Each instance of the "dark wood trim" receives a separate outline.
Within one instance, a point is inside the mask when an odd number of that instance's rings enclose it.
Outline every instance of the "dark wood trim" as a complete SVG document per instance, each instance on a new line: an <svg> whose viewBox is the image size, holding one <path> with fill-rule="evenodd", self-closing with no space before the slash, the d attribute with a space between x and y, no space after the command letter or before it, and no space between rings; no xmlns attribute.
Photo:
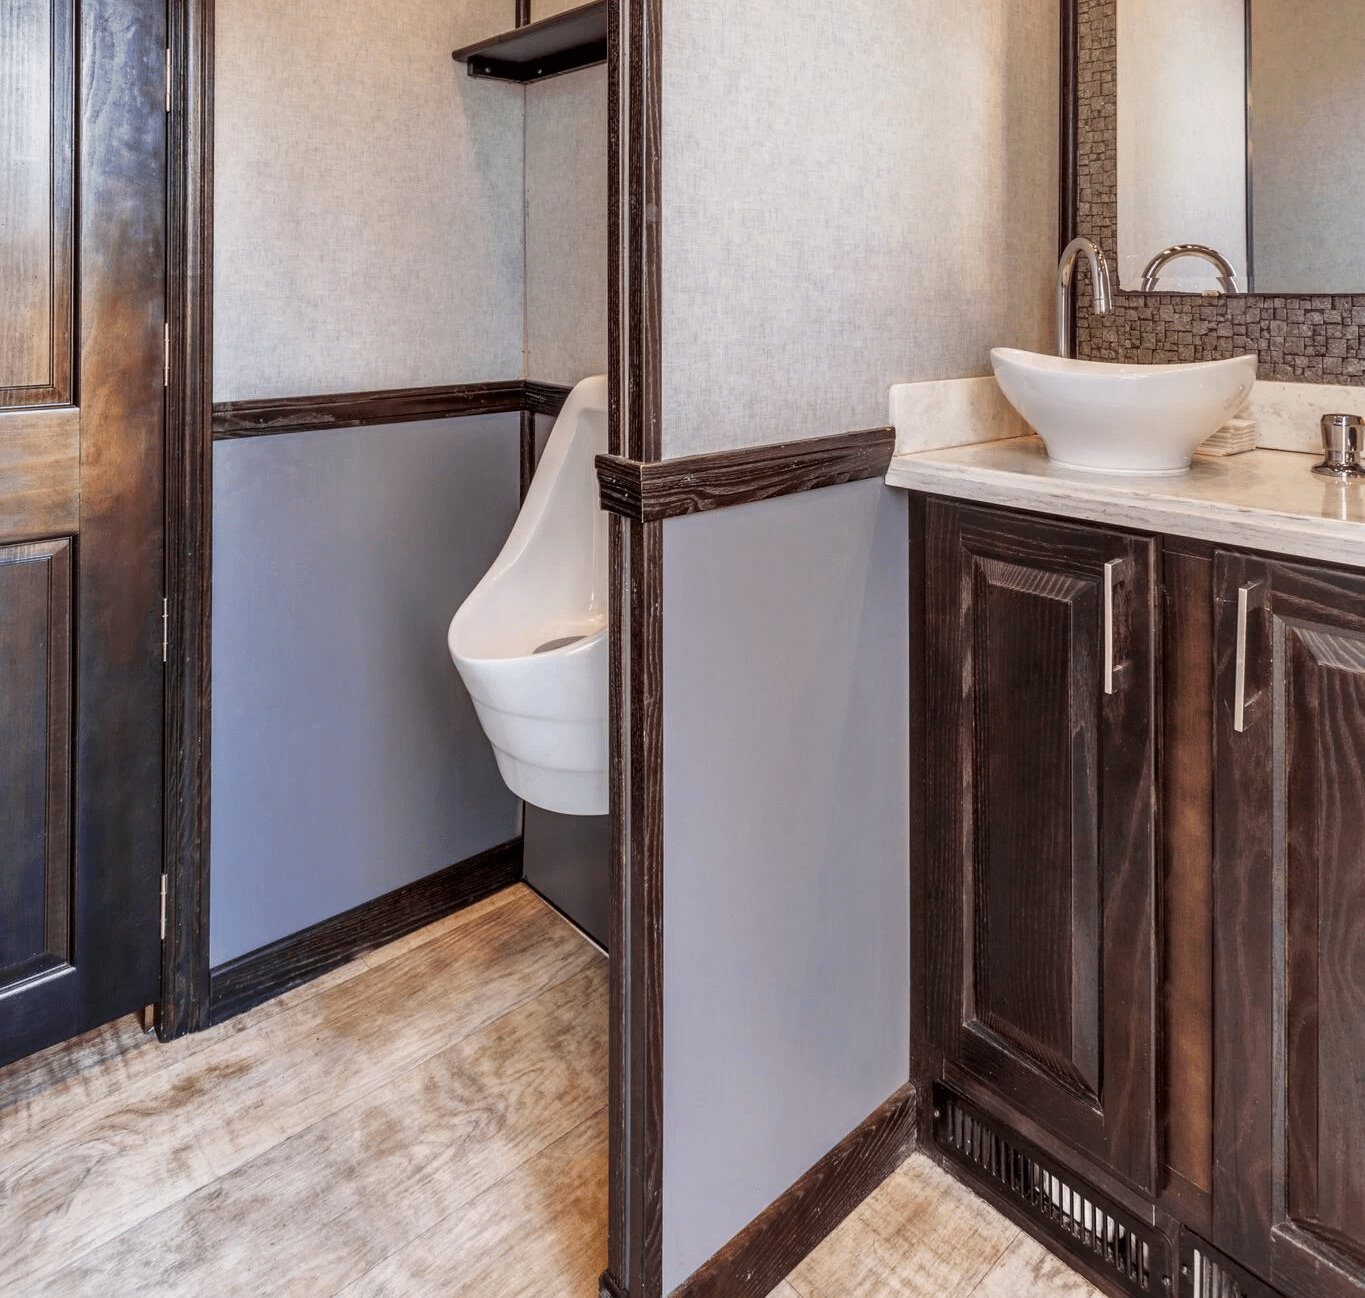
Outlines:
<svg viewBox="0 0 1365 1298"><path fill-rule="evenodd" d="M287 433L384 425L411 421L521 412L557 416L572 389L523 379L485 383L248 400L213 405L213 440L222 440Z"/></svg>
<svg viewBox="0 0 1365 1298"><path fill-rule="evenodd" d="M240 957L213 970L210 1023L217 1024L374 949L509 887L522 879L522 841L519 837Z"/></svg>
<svg viewBox="0 0 1365 1298"><path fill-rule="evenodd" d="M370 426L420 420L520 412L526 403L525 384L520 380L498 382L240 401L213 405L213 435L215 440L285 433Z"/></svg>
<svg viewBox="0 0 1365 1298"><path fill-rule="evenodd" d="M524 503L533 476L536 462L536 416L524 407L520 414L519 461L519 498Z"/></svg>
<svg viewBox="0 0 1365 1298"><path fill-rule="evenodd" d="M607 0L595 0L536 21L530 21L530 5L518 0L515 28L453 51L454 60L466 64L468 76L505 80L525 84L606 62L608 54L607 29Z"/></svg>
<svg viewBox="0 0 1365 1298"><path fill-rule="evenodd" d="M571 391L571 387L529 380L525 380L524 385L524 402L523 409L533 414L555 416L559 414Z"/></svg>
<svg viewBox="0 0 1365 1298"><path fill-rule="evenodd" d="M211 645L213 198L213 134L214 0L172 0L168 14L173 83L172 110L169 119L167 309L171 341L165 444L165 540L168 655L165 672L164 869L166 877L166 933L162 951L162 989L156 1028L163 1041L207 1025L210 988L208 952Z"/></svg>
<svg viewBox="0 0 1365 1298"><path fill-rule="evenodd" d="M614 1298L662 1298L662 1111L663 1107L662 996L663 855L662 850L662 524L611 520L612 864L610 995L611 1004L608 1268L600 1289ZM661 294L662 0L608 0L608 328L609 452L645 463L660 459L662 353Z"/></svg>
<svg viewBox="0 0 1365 1298"><path fill-rule="evenodd" d="M602 507L634 521L649 522L779 497L834 485L885 476L894 450L895 430L887 427L817 438L645 463L610 455L597 458Z"/></svg>
<svg viewBox="0 0 1365 1298"><path fill-rule="evenodd" d="M1061 0L1059 140L1060 144L1059 172L1058 257L1077 234L1078 176L1077 134L1079 110L1078 53L1078 0ZM1077 283L1074 278L1068 290L1071 302L1071 326L1069 344L1071 354L1075 355Z"/></svg>
<svg viewBox="0 0 1365 1298"><path fill-rule="evenodd" d="M914 1150L918 1108L914 1089L908 1085L897 1092L824 1157L717 1254L673 1292L672 1298L764 1298Z"/></svg>
<svg viewBox="0 0 1365 1298"><path fill-rule="evenodd" d="M1059 139L1060 143L1059 180L1058 255L1077 234L1077 147L1078 95L1078 13L1077 0L1061 0Z"/></svg>

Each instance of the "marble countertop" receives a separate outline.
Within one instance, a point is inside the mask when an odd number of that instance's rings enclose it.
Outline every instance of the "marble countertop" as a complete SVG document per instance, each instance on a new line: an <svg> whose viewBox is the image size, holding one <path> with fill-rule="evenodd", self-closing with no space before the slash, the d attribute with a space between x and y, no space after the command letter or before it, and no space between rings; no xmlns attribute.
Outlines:
<svg viewBox="0 0 1365 1298"><path fill-rule="evenodd" d="M1316 457L1291 451L1261 450L1224 458L1197 457L1188 474L1168 476L1097 474L1052 464L1040 439L1030 436L895 455L886 478L890 485L928 493L1347 565L1365 569L1365 480L1346 487L1310 473Z"/></svg>

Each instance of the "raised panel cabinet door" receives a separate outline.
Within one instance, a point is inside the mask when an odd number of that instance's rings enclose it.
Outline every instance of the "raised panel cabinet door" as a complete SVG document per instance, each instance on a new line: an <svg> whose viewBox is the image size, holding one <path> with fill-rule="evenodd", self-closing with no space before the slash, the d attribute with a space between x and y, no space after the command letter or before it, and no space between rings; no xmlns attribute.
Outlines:
<svg viewBox="0 0 1365 1298"><path fill-rule="evenodd" d="M925 734L926 738L926 1019L931 1039L959 1069L1140 1189L1154 1189L1157 1161L1154 741L1155 543L1145 538L931 499L926 508Z"/></svg>
<svg viewBox="0 0 1365 1298"><path fill-rule="evenodd" d="M1214 1241L1293 1298L1335 1298L1365 1294L1365 576L1226 553L1216 558L1215 1054Z"/></svg>
<svg viewBox="0 0 1365 1298"><path fill-rule="evenodd" d="M164 385L166 128L165 87L166 9L154 0L1 0L0 5L0 1065L159 999L163 686L161 640Z"/></svg>

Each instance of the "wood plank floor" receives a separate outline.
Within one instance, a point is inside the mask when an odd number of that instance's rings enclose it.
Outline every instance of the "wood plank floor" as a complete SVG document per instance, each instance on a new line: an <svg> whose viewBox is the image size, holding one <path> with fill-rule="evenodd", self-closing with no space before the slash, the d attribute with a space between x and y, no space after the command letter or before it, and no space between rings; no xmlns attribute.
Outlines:
<svg viewBox="0 0 1365 1298"><path fill-rule="evenodd" d="M922 1154L915 1154L863 1202L773 1293L770 1298L1103 1298L1099 1291Z"/></svg>
<svg viewBox="0 0 1365 1298"><path fill-rule="evenodd" d="M607 961L527 888L513 888L205 1033L161 1047L127 1020L0 1071L0 1293L8 1295L133 1295L594 1294L606 1253Z"/></svg>
<svg viewBox="0 0 1365 1298"><path fill-rule="evenodd" d="M216 1028L162 1047L127 1019L0 1071L0 1294L116 1298L243 1295L594 1298L606 1257L607 1085L607 963L600 953L530 890L519 886L368 955ZM775 1292L774 1298L1092 1298L1096 1292L927 1160L916 1155L890 1178Z"/></svg>

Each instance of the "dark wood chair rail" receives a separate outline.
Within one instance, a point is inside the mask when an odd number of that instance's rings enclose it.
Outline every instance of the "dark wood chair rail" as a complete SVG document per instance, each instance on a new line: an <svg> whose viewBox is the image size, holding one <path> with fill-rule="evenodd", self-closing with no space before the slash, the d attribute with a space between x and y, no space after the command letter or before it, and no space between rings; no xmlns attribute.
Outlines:
<svg viewBox="0 0 1365 1298"><path fill-rule="evenodd" d="M894 428L882 427L836 435L646 463L612 455L599 456L596 461L603 509L637 522L649 522L763 500L834 485L882 476L887 472L894 449Z"/></svg>
<svg viewBox="0 0 1365 1298"><path fill-rule="evenodd" d="M521 379L497 382L248 400L213 405L213 439L224 440L286 433L383 425L411 421L527 411L534 414L556 415L569 395L569 387Z"/></svg>

